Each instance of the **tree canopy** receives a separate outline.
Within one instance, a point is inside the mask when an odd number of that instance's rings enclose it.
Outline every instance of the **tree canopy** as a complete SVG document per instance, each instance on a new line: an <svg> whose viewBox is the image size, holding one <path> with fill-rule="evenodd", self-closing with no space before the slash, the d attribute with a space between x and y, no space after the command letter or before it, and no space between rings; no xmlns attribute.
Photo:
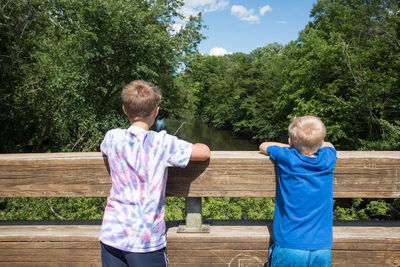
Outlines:
<svg viewBox="0 0 400 267"><path fill-rule="evenodd" d="M400 15L399 1L319 0L310 12L312 20L299 35L298 39L284 46L277 44L271 44L255 50L249 54L238 53L221 57L199 55L190 63L180 79L185 87L193 88L198 99L198 113L207 121L218 127L229 128L238 133L250 136L259 141L267 139L285 142L287 138L287 126L294 116L313 114L322 118L328 129L327 139L332 142L340 149L355 150L359 149L372 150L396 150L400 148L400 90L399 86L400 60Z"/></svg>
<svg viewBox="0 0 400 267"><path fill-rule="evenodd" d="M151 0L147 1L131 0L91 0L87 1L71 0L28 0L26 1L2 1L0 13L0 95L1 107L0 124L1 152L88 151L97 150L104 132L110 128L126 125L127 121L122 114L119 94L124 85L134 79L142 79L154 82L162 91L165 100L161 115L176 114L173 109L174 101L183 101L173 85L174 73L197 52L197 46L203 37L200 33L201 26L201 16L191 17L184 27L176 33L170 32L175 19L182 17L177 11L184 3L178 0Z"/></svg>

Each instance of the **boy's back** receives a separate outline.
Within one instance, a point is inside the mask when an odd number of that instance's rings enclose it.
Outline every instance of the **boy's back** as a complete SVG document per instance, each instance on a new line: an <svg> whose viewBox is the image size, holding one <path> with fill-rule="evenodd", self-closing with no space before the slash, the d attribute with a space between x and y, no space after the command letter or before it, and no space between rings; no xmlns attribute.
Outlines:
<svg viewBox="0 0 400 267"><path fill-rule="evenodd" d="M101 151L107 156L110 168L110 173L112 180L112 186L104 216L100 239L103 243L125 251L143 252L156 250L165 247L166 243L165 236L164 210L165 191L167 176L167 166L185 167L190 159L193 145L168 134L164 131L159 132L147 131L139 127L132 126L127 129L118 129L110 130L106 135L101 145Z"/></svg>
<svg viewBox="0 0 400 267"><path fill-rule="evenodd" d="M326 147L319 149L314 158L300 154L296 149L286 148L275 146L270 146L267 150L270 156L277 164L278 178L274 219L274 242L279 245L287 248L311 250L330 248L332 245L332 223L333 195L332 191L333 183L333 171L336 160L336 151L330 147Z"/></svg>
<svg viewBox="0 0 400 267"><path fill-rule="evenodd" d="M324 142L326 131L325 124L318 118L313 116L295 117L288 128L289 135L288 144L272 142L265 142L260 145L260 151L268 155L276 162L278 179L276 193L273 229L273 238L274 244L270 246L268 266L289 266L331 266L332 227L333 221L333 170L336 163L336 151L331 143Z"/></svg>
<svg viewBox="0 0 400 267"><path fill-rule="evenodd" d="M154 123L158 114L161 100L161 94L156 86L152 83L140 80L135 80L125 86L121 94L124 112L128 118L131 126L127 129L116 129L108 131L101 145L101 150L108 160L112 184L104 214L100 237L102 263L104 267L151 266L168 266L168 259L166 251L166 239L164 215L165 211L165 193L167 178L167 166L185 167L190 160L197 161L203 161L209 159L210 153L208 146L201 144L192 144L169 135L164 130L159 133L149 130Z"/></svg>

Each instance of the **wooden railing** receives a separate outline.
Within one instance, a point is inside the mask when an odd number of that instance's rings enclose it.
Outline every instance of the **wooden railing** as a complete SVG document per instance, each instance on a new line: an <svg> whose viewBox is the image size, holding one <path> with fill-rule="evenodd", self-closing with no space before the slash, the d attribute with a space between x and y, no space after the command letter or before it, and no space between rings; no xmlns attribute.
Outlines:
<svg viewBox="0 0 400 267"><path fill-rule="evenodd" d="M274 197L276 184L275 166L267 156L254 152L225 151L227 152L212 152L210 160L206 162L190 162L186 169L170 168L167 189L167 196L182 196L187 198L187 225L178 227L179 222L168 222L168 249L171 266L245 266L249 265L262 266L266 260L272 226L270 221L209 221L210 227L201 224L201 197L211 196L220 197ZM0 197L77 197L109 196L110 178L101 153L53 153L49 154L0 154ZM79 222L35 222L15 223L3 222L0 226L0 266L100 266L100 253L98 240L99 225ZM400 152L372 152L340 151L334 173L334 198L400 198ZM333 266L400 266L400 222L370 222L334 222Z"/></svg>

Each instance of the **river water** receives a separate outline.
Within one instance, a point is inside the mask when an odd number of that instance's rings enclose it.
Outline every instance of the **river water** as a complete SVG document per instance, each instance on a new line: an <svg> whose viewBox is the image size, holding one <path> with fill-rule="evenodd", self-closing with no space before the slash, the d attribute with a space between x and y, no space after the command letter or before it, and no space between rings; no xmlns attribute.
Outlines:
<svg viewBox="0 0 400 267"><path fill-rule="evenodd" d="M249 140L234 136L232 132L227 130L219 130L212 127L198 119L191 121L185 121L185 122L173 120L160 119L156 121L154 128L155 131L166 130L170 134L175 135L179 138L194 143L203 143L209 146L211 150L218 151L241 151L258 150L258 145L249 141Z"/></svg>

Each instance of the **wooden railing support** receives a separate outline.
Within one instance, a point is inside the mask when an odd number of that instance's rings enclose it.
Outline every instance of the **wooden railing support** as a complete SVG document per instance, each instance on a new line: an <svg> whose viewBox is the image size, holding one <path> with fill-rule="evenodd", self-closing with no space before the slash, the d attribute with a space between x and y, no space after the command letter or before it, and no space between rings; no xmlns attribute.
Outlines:
<svg viewBox="0 0 400 267"><path fill-rule="evenodd" d="M203 224L202 219L202 197L186 197L185 199L186 215L186 224L182 225L179 225L177 232L180 233L209 233L210 229L209 225L205 224Z"/></svg>

